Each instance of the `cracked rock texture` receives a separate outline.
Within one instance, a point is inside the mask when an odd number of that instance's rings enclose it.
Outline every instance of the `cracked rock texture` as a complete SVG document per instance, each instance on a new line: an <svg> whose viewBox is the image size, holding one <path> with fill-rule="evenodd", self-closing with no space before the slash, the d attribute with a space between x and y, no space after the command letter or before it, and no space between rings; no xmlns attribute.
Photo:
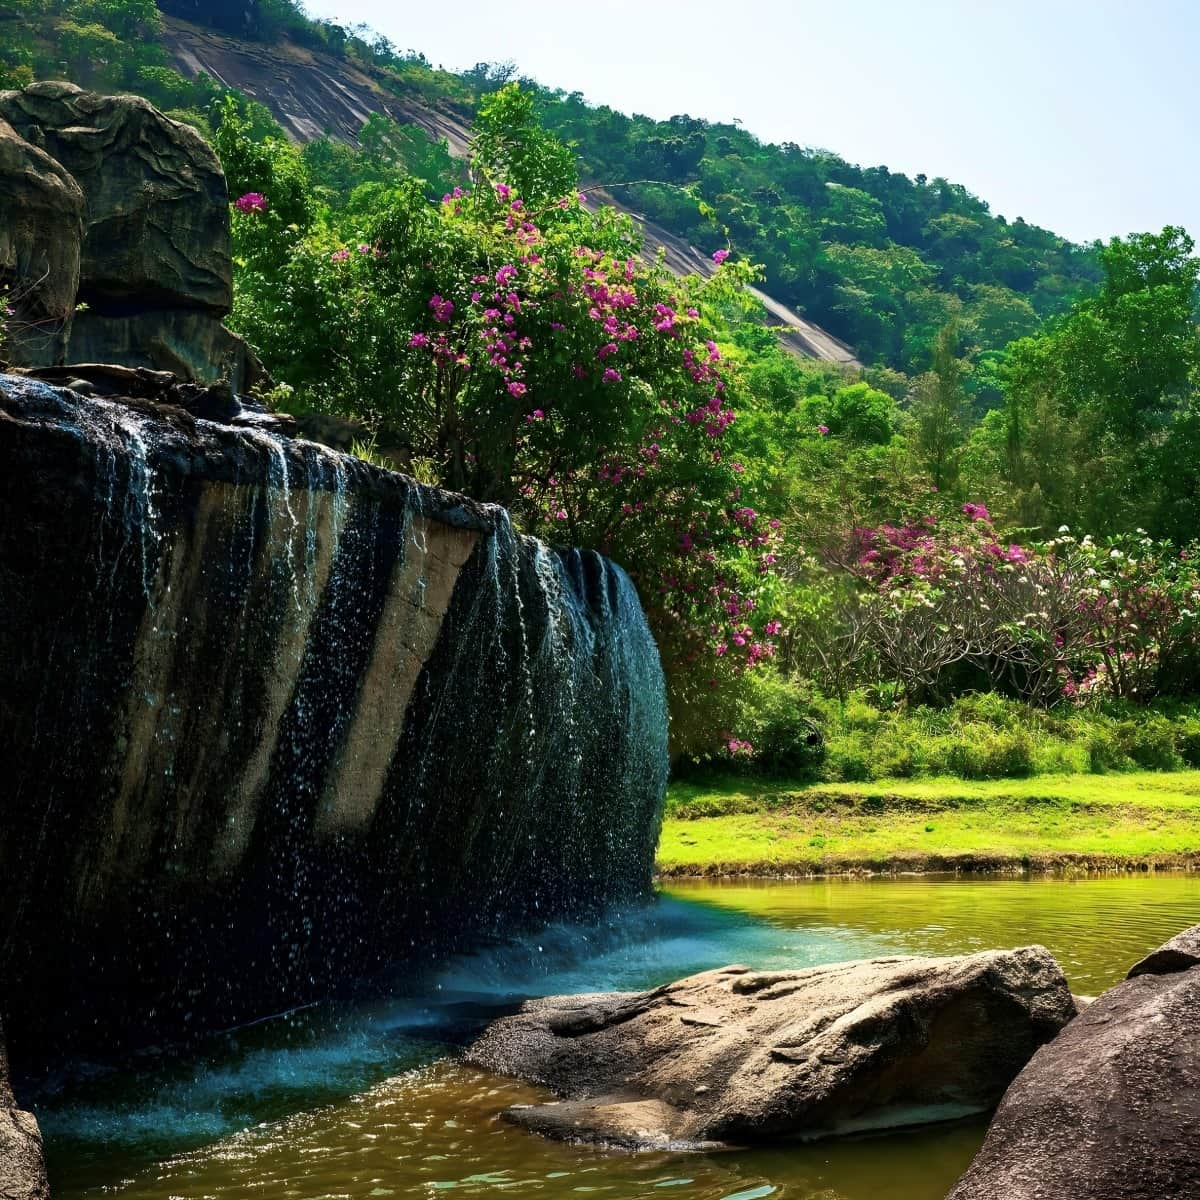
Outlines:
<svg viewBox="0 0 1200 1200"><path fill-rule="evenodd" d="M1200 926L1195 926L1164 945L1133 967L1127 980L1099 997L1054 1041L1040 1050L1006 1093L978 1155L947 1200L1159 1200L1200 1196Z"/></svg>
<svg viewBox="0 0 1200 1200"><path fill-rule="evenodd" d="M544 1134L644 1147L752 1143L776 1139L825 1137L868 1129L921 1124L989 1109L1041 1044L1053 1037L1076 1013L1065 979L1053 957L1040 946L951 958L891 957L784 972L757 972L739 965L702 973L648 992L555 997L527 1002L517 1013L493 1023L467 1053L470 1062L545 1085L562 1097L562 1102L509 1110L510 1119Z"/></svg>
<svg viewBox="0 0 1200 1200"><path fill-rule="evenodd" d="M47 81L16 91L0 92L0 219L11 210L22 214L20 221L0 221L0 272L18 294L33 288L39 298L37 319L56 336L17 340L10 352L15 365L35 367L104 362L173 372L185 380L207 384L228 380L239 392L256 381L260 369L245 343L221 324L232 306L232 263L229 200L225 179L214 151L194 129L168 118L139 96L99 96L68 83ZM77 302L86 306L71 320Z"/></svg>
<svg viewBox="0 0 1200 1200"><path fill-rule="evenodd" d="M9 123L0 117L0 287L8 289L0 298L0 306L14 310L8 330L14 344L7 351L19 360L61 360L65 352L79 279L85 197L75 180L54 158L24 140ZM0 343L0 358L6 352Z"/></svg>

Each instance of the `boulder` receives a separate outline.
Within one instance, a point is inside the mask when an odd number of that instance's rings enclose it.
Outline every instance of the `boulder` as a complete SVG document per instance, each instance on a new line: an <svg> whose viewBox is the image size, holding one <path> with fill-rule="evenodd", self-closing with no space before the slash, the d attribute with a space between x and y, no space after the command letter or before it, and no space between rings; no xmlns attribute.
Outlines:
<svg viewBox="0 0 1200 1200"><path fill-rule="evenodd" d="M775 1139L814 1138L956 1118L992 1108L1029 1058L1073 1017L1075 1009L1061 970L1046 949L1031 947L951 958L892 957L769 974L737 965L699 974L648 992L557 997L527 1002L519 1011L492 1024L468 1051L469 1062L544 1085L563 1097L562 1102L510 1109L508 1119L541 1133L642 1147L673 1147L755 1143Z"/></svg>
<svg viewBox="0 0 1200 1200"><path fill-rule="evenodd" d="M1164 975L1187 970L1200 964L1200 924L1179 934L1135 964L1128 973L1128 979L1147 974Z"/></svg>
<svg viewBox="0 0 1200 1200"><path fill-rule="evenodd" d="M36 1120L32 1115L17 1108L10 1084L2 1034L0 1032L0 1200L49 1200L49 1190L43 1156L41 1135Z"/></svg>
<svg viewBox="0 0 1200 1200"><path fill-rule="evenodd" d="M1200 938L1200 925L1168 943L1133 968L1129 979L1096 999L1056 1040L1040 1049L1006 1094L978 1154L947 1200L1032 1200L1049 1196L1066 1200L1152 1200L1200 1196L1200 974L1195 955Z"/></svg>
<svg viewBox="0 0 1200 1200"><path fill-rule="evenodd" d="M232 256L228 192L220 164L212 148L191 127L171 120L138 96L100 96L64 82L39 82L21 91L0 92L0 163L0 216L4 213L4 194L32 188L38 176L15 160L15 149L4 150L6 128L44 174L52 164L56 182L75 199L74 227L82 226L82 244L74 246L68 231L43 272L39 261L18 265L13 277L26 280L43 277L59 322L69 319L75 300L87 306L76 317L68 341L41 354L16 356L19 365L44 366L64 362L109 362L174 372L187 381L209 384L227 380L238 392L252 387L262 372L251 350L220 323L232 306ZM53 204L27 205L20 193L10 204L30 209L26 222L42 228L41 211L65 212L66 201L56 196ZM69 213L58 220L62 230L72 229ZM0 271L4 262L4 233L0 231Z"/></svg>
<svg viewBox="0 0 1200 1200"><path fill-rule="evenodd" d="M97 309L119 304L200 309L222 317L232 304L232 268L228 195L224 176L215 153L194 129L168 118L139 96L102 96L63 82L40 82L19 91L0 93L0 113L24 139L40 147L66 169L84 191L87 209L79 298Z"/></svg>
<svg viewBox="0 0 1200 1200"><path fill-rule="evenodd" d="M11 308L12 316L7 320L8 346L0 337L0 356L20 365L54 365L64 359L79 280L84 208L84 195L75 180L58 162L23 139L7 122L0 118L0 290L0 308Z"/></svg>

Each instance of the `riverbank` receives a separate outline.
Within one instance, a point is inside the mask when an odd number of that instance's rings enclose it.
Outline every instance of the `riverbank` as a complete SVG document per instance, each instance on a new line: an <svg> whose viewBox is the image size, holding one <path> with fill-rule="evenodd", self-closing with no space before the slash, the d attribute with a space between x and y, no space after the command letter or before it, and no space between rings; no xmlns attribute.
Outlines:
<svg viewBox="0 0 1200 1200"><path fill-rule="evenodd" d="M1200 867L1200 771L1045 776L1019 780L969 781L956 778L815 784L729 775L671 784L657 860L660 875L667 877L748 874L769 875L923 871L999 872L1073 870L1139 870Z"/></svg>

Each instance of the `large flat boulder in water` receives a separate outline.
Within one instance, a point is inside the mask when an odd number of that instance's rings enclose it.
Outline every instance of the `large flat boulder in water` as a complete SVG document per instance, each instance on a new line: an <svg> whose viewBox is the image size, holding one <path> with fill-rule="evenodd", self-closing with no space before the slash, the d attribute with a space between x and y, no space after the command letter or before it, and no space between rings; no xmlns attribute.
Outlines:
<svg viewBox="0 0 1200 1200"><path fill-rule="evenodd" d="M1054 1041L1040 1050L1007 1092L978 1155L947 1200L1042 1200L1157 1200L1200 1196L1200 965L1200 929L1197 925L1134 966L1128 979L1099 998Z"/></svg>
<svg viewBox="0 0 1200 1200"><path fill-rule="evenodd" d="M992 1108L1030 1057L1074 1016L1075 1008L1060 967L1041 946L948 958L891 957L784 972L758 972L738 965L699 974L648 992L555 997L527 1002L517 1013L493 1023L467 1053L471 1063L549 1086L563 1102L508 1110L507 1117L540 1133L636 1146L735 1144L787 1138L820 1137L948 1119Z"/></svg>

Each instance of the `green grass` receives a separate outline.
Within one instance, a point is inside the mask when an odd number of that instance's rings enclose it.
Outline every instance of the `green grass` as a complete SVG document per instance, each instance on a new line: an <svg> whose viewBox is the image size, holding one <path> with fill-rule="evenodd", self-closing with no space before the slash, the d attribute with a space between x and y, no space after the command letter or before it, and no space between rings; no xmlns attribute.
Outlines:
<svg viewBox="0 0 1200 1200"><path fill-rule="evenodd" d="M955 778L812 784L726 776L671 784L658 859L663 874L814 872L862 869L926 869L1141 865L1184 865L1200 859L1200 770L1167 773L1133 772L1111 775L1062 775L1013 780L971 781Z"/></svg>

